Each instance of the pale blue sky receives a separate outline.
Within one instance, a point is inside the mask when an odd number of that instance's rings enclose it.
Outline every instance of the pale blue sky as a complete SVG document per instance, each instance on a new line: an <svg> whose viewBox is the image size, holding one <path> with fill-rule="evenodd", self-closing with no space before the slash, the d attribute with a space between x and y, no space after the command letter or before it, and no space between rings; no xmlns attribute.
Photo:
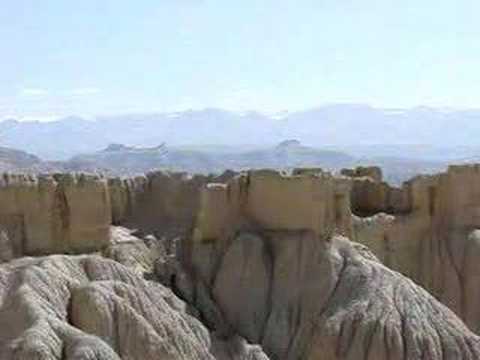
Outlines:
<svg viewBox="0 0 480 360"><path fill-rule="evenodd" d="M215 107L237 110L254 109L264 111L297 110L329 103L352 102L388 107L407 107L419 105L454 107L480 107L480 1L474 0L234 0L88 0L76 1L54 0L0 0L0 117L49 118L72 114L85 115L137 112L171 111L192 108Z"/></svg>

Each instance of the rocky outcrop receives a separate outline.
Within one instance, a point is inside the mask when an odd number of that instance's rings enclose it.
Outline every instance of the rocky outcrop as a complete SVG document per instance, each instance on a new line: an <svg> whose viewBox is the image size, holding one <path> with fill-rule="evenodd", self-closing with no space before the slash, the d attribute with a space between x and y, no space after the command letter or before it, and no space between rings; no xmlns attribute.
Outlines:
<svg viewBox="0 0 480 360"><path fill-rule="evenodd" d="M83 253L102 250L110 243L110 225L122 225L141 231L144 235L153 234L168 245L170 251L173 243L191 230L198 210L201 188L210 181L222 182L234 175L231 171L219 176L190 175L183 173L158 172L132 178L108 178L84 174L63 174L32 176L4 174L0 179L0 261L27 255L37 255L59 253Z"/></svg>
<svg viewBox="0 0 480 360"><path fill-rule="evenodd" d="M385 267L366 248L339 235L351 233L348 179L338 179L320 172L287 177L271 171L258 171L237 177L226 184L210 184L204 188L199 215L192 235L184 244L181 263L169 267L164 264L157 269L161 278L168 281L173 288L199 310L204 321L224 333L238 333L252 343L260 343L271 359L475 359L480 356L480 339L469 330L455 314L420 287L402 275ZM384 219L386 225L392 220Z"/></svg>
<svg viewBox="0 0 480 360"><path fill-rule="evenodd" d="M106 257L114 260L126 266L135 272L141 275L153 272L154 266L156 260L167 256L166 250L163 246L163 244L151 235L141 238L133 230L122 227L112 226L110 229L110 243L102 250L101 254Z"/></svg>
<svg viewBox="0 0 480 360"><path fill-rule="evenodd" d="M9 244L12 257L53 253L76 253L93 251L102 247L108 243L111 218L110 199L106 180L97 176L79 175L31 176L6 174L1 178L0 187L0 226L8 240L2 240L2 245Z"/></svg>
<svg viewBox="0 0 480 360"><path fill-rule="evenodd" d="M15 323L12 329L0 330L0 358L21 358L137 359L163 357L175 359L267 359L258 343L272 359L475 359L480 357L480 340L473 332L480 332L479 290L480 222L480 166L453 167L441 175L416 177L398 189L383 182L378 168L361 168L336 177L317 168L297 169L288 174L267 170L217 176L195 176L177 173L154 173L130 179L107 179L91 175L3 176L0 188L0 261L10 261L0 266L0 323ZM25 255L90 252L94 251L104 256L65 256L13 259ZM188 306L171 293L165 285L188 302Z"/></svg>
<svg viewBox="0 0 480 360"><path fill-rule="evenodd" d="M477 186L479 174L478 167L472 166L450 167L447 173L435 176L416 177L399 188L392 187L381 180L381 173L378 168L364 168L353 170L351 179L334 177L317 169L297 169L289 176L266 170L252 172L226 184L222 182L205 185L207 178L195 183L195 191L189 193L188 211L150 220L154 224L165 226L168 218L185 229L183 237L196 219L196 225L190 242L184 243L181 256L186 257L202 280L211 285L223 257L238 231L253 231L253 235L259 229L277 231L307 230L324 239L337 233L345 235L360 243L367 245L385 265L411 278L424 287L466 321L472 330L479 331L480 316L476 291L478 278L475 264L477 260L477 231L480 226L477 216L476 204L480 203ZM150 196L150 207L141 206L139 214L150 212L160 201ZM158 191L159 197L164 199L169 196ZM204 191L201 198L198 190L203 187ZM168 189L168 185L157 188ZM163 205L158 209L169 209ZM166 175L156 174L160 178ZM350 208L354 214L350 217ZM263 275L256 280L261 281Z"/></svg>
<svg viewBox="0 0 480 360"><path fill-rule="evenodd" d="M480 331L479 295L477 291L479 278L476 264L479 260L478 241L480 194L480 166L451 166L447 172L438 175L418 177L406 183L400 188L392 188L383 183L370 181L367 186L362 180L354 180L352 196L352 207L354 212L368 203L370 213L387 212L388 215L379 213L368 217L359 216L354 218L353 239L369 246L386 265L405 274L423 286L454 311L476 332ZM384 198L390 199L390 206L385 206L385 201L376 201L380 198L370 194L388 194ZM362 191L367 188L372 190L369 192ZM356 214L365 215L365 211ZM390 194L397 194L396 198Z"/></svg>
<svg viewBox="0 0 480 360"><path fill-rule="evenodd" d="M236 231L249 229L284 230L308 230L320 238L329 238L334 232L349 235L351 231L349 203L349 182L343 182L326 173L290 176L269 170L258 170L236 178L228 184L210 184L205 187L202 196L202 204L191 240L186 246L186 251L205 281L211 281L213 269L218 265L218 258L229 245ZM205 256L213 261L210 263L201 259ZM197 250L203 255L196 255Z"/></svg>
<svg viewBox="0 0 480 360"><path fill-rule="evenodd" d="M193 175L185 173L153 172L143 176L126 179L115 178L109 179L109 188L112 207L112 219L114 224L140 229L145 232L155 233L158 238L165 237L172 238L184 235L190 231L194 223L196 214L198 213L201 190L208 182L224 182L234 176L234 172L227 172L218 176Z"/></svg>
<svg viewBox="0 0 480 360"><path fill-rule="evenodd" d="M0 359L96 359L100 360L127 359L137 360L150 359L180 359L269 360L259 347L250 345L240 337L222 338L210 333L199 321L187 313L187 306L168 289L157 283L146 281L119 263L96 256L52 256L48 257L18 259L0 266L0 323L7 326L0 327Z"/></svg>

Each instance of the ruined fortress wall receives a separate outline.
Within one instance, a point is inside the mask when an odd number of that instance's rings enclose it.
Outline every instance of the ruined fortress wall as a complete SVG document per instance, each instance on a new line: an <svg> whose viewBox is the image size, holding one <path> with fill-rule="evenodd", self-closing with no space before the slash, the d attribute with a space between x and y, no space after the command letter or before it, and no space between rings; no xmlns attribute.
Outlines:
<svg viewBox="0 0 480 360"><path fill-rule="evenodd" d="M376 210L379 214L364 217L358 216L354 218L353 239L369 246L386 265L405 274L424 287L465 320L474 331L480 331L480 320L478 282L479 277L478 266L480 250L478 231L480 227L480 167L476 165L449 166L448 171L437 175L416 177L394 191L404 192L403 198L408 200L408 211L397 211L398 207L377 206ZM353 208L362 206L363 199L357 187L357 193L352 195ZM370 182L369 187L386 189L384 184ZM396 188L386 187L387 193ZM389 212L387 216L380 212ZM366 198L367 204L372 199Z"/></svg>
<svg viewBox="0 0 480 360"><path fill-rule="evenodd" d="M234 172L226 172L219 176L192 175L185 173L158 172L147 173L146 175L128 179L109 179L109 189L112 206L112 220L114 224L123 225L154 233L158 236L172 237L176 235L183 235L191 229L198 212L202 187L211 182L223 182L233 176Z"/></svg>
<svg viewBox="0 0 480 360"><path fill-rule="evenodd" d="M278 172L269 170L257 170L234 178L225 185L212 184L203 188L202 201L196 226L202 238L218 238L223 232L221 228L227 223L234 228L239 224L269 230L310 230L317 236L329 236L335 231L350 235L350 213L349 198L350 182L346 179L335 178L329 174L308 175L284 175Z"/></svg>
<svg viewBox="0 0 480 360"><path fill-rule="evenodd" d="M73 252L88 252L100 249L109 243L109 228L112 223L155 233L161 239L181 238L181 252L209 282L217 262L239 230L265 233L274 232L308 232L318 239L326 240L333 235L340 233L368 246L384 264L408 276L423 286L467 321L472 328L480 330L480 292L477 285L480 274L477 269L480 248L480 166L452 166L444 174L416 177L398 188L388 186L375 171L371 177L366 170L352 172L355 177L335 176L316 170L297 170L288 175L268 170L253 171L239 175L228 173L220 176L156 173L129 179L110 179L89 175L62 175L46 176L4 175L0 180L0 260L26 255Z"/></svg>
<svg viewBox="0 0 480 360"><path fill-rule="evenodd" d="M13 252L15 257L31 253L41 253L43 249L50 247L54 241L54 234L55 230L53 225L56 216L54 206L55 201L56 183L52 178L39 178L28 176L19 176L5 174L2 178L0 189L0 215L1 225L10 241Z"/></svg>
<svg viewBox="0 0 480 360"><path fill-rule="evenodd" d="M0 186L0 226L7 236L13 257L24 255L33 255L58 252L82 252L100 248L108 241L109 227L111 220L111 211L110 200L106 180L95 176L78 175L40 176L12 175L4 174Z"/></svg>
<svg viewBox="0 0 480 360"><path fill-rule="evenodd" d="M83 174L61 174L34 176L5 174L0 179L0 261L25 255L33 255L55 253L76 253L96 251L108 244L110 224L122 225L170 239L184 235L191 230L198 211L202 187L212 181L222 181L234 175L231 171L217 177L179 173L157 172L132 178L113 178L107 179L99 176Z"/></svg>
<svg viewBox="0 0 480 360"><path fill-rule="evenodd" d="M334 233L351 234L351 218L349 201L350 181L345 178L335 178L331 175L322 173L314 174L285 175L272 170L256 170L236 177L224 184L210 184L203 188L199 212L193 233L186 247L190 264L203 278L207 283L211 282L218 261L229 246L238 231L267 232L300 232L309 233L320 241L327 241ZM209 258L210 262L204 260Z"/></svg>
<svg viewBox="0 0 480 360"><path fill-rule="evenodd" d="M214 259L222 256L223 252L230 244L237 230L259 232L288 232L309 231L319 238L325 238L339 232L347 235L357 242L367 245L384 264L406 275L423 286L464 319L476 331L480 330L480 292L477 285L480 274L477 268L480 251L480 192L480 166L453 166L446 173L430 176L419 176L405 183L401 188L391 187L378 177L355 177L348 180L343 177L334 177L328 174L300 173L287 176L271 171L254 171L231 180L225 185L214 184L204 187L190 254L192 262L208 283L217 264ZM355 213L358 208L368 209L368 213ZM354 213L351 217L350 208Z"/></svg>
<svg viewBox="0 0 480 360"><path fill-rule="evenodd" d="M333 232L335 225L335 198L336 190L335 181L332 177L322 176L285 176L272 172L252 172L249 176L246 204L244 212L264 229L293 230L311 229L318 237Z"/></svg>
<svg viewBox="0 0 480 360"><path fill-rule="evenodd" d="M75 253L96 250L107 243L109 238L109 228L111 224L111 206L109 193L106 179L81 174L77 176L71 175L67 175L60 178L57 184L57 191L63 194L65 204L61 205L67 211L60 216L62 224L60 224L65 227L64 236L57 241L63 243L67 239L66 245L67 250Z"/></svg>

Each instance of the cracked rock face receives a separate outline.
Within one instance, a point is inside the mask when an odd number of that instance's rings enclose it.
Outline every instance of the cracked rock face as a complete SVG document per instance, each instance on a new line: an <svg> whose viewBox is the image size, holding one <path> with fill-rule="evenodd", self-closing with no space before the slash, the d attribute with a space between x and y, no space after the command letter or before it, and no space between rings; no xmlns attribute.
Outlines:
<svg viewBox="0 0 480 360"><path fill-rule="evenodd" d="M157 283L146 281L124 266L99 256L57 256L37 258L22 258L3 264L0 269L0 359L14 359L100 359L201 359L261 360L268 359L259 347L248 345L242 338L221 339L212 334L195 318L187 314L186 305L168 289Z"/></svg>

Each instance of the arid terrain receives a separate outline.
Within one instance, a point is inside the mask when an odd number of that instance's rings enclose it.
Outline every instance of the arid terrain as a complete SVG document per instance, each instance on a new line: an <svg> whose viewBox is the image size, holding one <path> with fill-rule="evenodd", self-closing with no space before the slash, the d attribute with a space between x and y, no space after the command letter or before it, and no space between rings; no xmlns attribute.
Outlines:
<svg viewBox="0 0 480 360"><path fill-rule="evenodd" d="M480 0L423 1L203 0L131 1L0 0L0 360L480 360Z"/></svg>
<svg viewBox="0 0 480 360"><path fill-rule="evenodd" d="M143 176L118 178L84 174L24 175L4 174L0 186L0 324L0 354L0 359L319 359L480 359L479 265L480 253L480 165L451 166L444 173L416 177L395 188L383 181L381 168L365 167L341 170L337 175L314 168L299 168L286 172L258 170L207 176L182 173L154 172Z"/></svg>

